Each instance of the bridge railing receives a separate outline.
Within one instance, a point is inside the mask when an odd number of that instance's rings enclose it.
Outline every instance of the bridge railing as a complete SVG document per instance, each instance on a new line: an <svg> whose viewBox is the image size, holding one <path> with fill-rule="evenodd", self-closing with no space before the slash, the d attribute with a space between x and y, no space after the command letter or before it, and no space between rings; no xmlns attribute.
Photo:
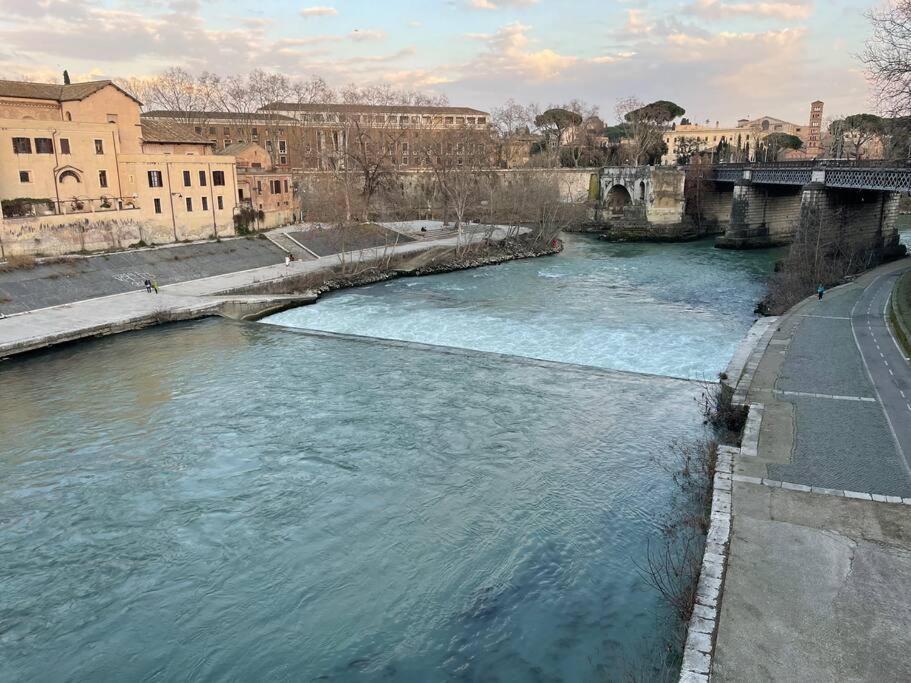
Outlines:
<svg viewBox="0 0 911 683"><path fill-rule="evenodd" d="M813 169L830 168L869 168L874 169L885 168L906 169L911 168L911 160L859 160L837 159L818 159L814 160L792 160L773 162L755 162L717 163L711 166L715 168L732 169L776 169L809 168Z"/></svg>

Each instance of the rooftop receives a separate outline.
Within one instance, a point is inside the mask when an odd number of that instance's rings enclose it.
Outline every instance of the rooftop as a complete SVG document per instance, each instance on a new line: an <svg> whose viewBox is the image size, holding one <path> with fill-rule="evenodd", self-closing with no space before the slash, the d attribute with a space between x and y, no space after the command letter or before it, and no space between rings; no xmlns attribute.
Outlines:
<svg viewBox="0 0 911 683"><path fill-rule="evenodd" d="M382 113L405 114L425 114L487 116L488 112L466 107L399 105L340 104L330 103L321 104L305 103L287 103L277 102L263 106L260 111L291 111L321 113Z"/></svg>
<svg viewBox="0 0 911 683"><path fill-rule="evenodd" d="M145 142L162 143L202 144L213 145L210 140L196 133L189 127L172 121L154 120L141 120L142 137Z"/></svg>
<svg viewBox="0 0 911 683"><path fill-rule="evenodd" d="M135 97L124 91L110 80L102 80L71 84L67 85L38 83L19 81L0 80L0 97L47 100L59 102L80 101L108 86L114 87L138 102Z"/></svg>
<svg viewBox="0 0 911 683"><path fill-rule="evenodd" d="M269 113L257 112L249 113L237 112L203 111L156 110L141 113L142 119L177 119L202 123L220 120L232 120L248 122L271 121L280 121L297 122L292 117L270 112Z"/></svg>

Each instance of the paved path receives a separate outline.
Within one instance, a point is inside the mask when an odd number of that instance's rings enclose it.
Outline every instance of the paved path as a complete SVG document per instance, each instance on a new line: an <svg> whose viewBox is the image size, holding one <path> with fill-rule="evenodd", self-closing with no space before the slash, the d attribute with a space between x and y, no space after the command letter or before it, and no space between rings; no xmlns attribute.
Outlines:
<svg viewBox="0 0 911 683"><path fill-rule="evenodd" d="M226 300L225 293L273 281L278 282L290 277L303 275L339 266L339 255L333 255L317 259L255 268L167 285L160 288L161 294L148 294L143 290L95 298L14 314L0 319L0 358L58 343L119 332L154 323L157 319L176 320L215 314L219 306ZM456 238L406 243L390 249L395 255L412 255L416 257L437 247L455 247ZM376 258L381 254L377 249L346 253L345 262L351 264ZM244 301L243 297L231 295L229 299Z"/></svg>
<svg viewBox="0 0 911 683"><path fill-rule="evenodd" d="M851 311L851 321L855 339L872 382L876 397L884 413L907 471L911 476L911 399L911 366L888 328L887 319L887 308L892 291L902 271L893 271L878 275L866 288Z"/></svg>
<svg viewBox="0 0 911 683"><path fill-rule="evenodd" d="M898 272L911 266L908 260L886 266L827 293L823 301L807 300L778 320L765 348L759 348L746 401L764 404L757 456L740 455L735 461L729 558L725 576L712 678L721 681L911 681L911 488L909 465L911 413L906 402L911 370L893 342L883 320L884 305ZM876 494L876 500L847 497L845 491Z"/></svg>

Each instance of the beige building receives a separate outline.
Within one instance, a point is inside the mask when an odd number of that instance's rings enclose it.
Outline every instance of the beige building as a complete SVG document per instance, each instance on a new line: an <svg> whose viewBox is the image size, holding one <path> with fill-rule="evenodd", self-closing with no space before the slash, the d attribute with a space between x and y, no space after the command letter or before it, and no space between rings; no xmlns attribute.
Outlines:
<svg viewBox="0 0 911 683"><path fill-rule="evenodd" d="M346 104L273 103L251 113L158 110L143 113L143 120L170 120L191 126L196 133L210 140L220 151L237 143L255 142L267 150L276 169L297 171L334 170L342 158L359 153L350 146L359 138L368 138L372 154L391 165L406 169L429 165L425 149L435 145L445 153L457 154L459 144L485 145L493 163L494 150L488 112L464 107L396 106Z"/></svg>
<svg viewBox="0 0 911 683"><path fill-rule="evenodd" d="M774 117L765 116L755 119L740 119L734 127L721 127L719 122L701 124L683 123L666 132L663 137L667 150L661 161L662 164L675 164L696 154L711 154L721 147L726 157L723 161L755 161L759 143L766 137L774 133L781 133L795 136L803 140L807 139L809 132L809 126L791 123Z"/></svg>
<svg viewBox="0 0 911 683"><path fill-rule="evenodd" d="M5 255L12 253L54 254L122 247L137 243L159 243L232 234L237 192L234 161L230 156L215 156L210 141L178 125L140 121L140 103L109 81L59 85L0 81L0 199L3 205L0 242Z"/></svg>
<svg viewBox="0 0 911 683"><path fill-rule="evenodd" d="M291 174L275 167L268 152L260 145L250 142L234 144L216 153L232 157L236 160L238 201L241 211L242 220L250 221L258 229L278 227L293 222L299 212L295 205ZM255 211L255 216L248 213L244 209Z"/></svg>

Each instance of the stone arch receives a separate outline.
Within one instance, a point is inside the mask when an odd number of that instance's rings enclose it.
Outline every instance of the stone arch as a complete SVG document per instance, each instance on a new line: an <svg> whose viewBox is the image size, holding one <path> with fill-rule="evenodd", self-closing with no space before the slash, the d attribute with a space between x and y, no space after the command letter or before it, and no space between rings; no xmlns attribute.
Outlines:
<svg viewBox="0 0 911 683"><path fill-rule="evenodd" d="M65 185L70 184L73 182L77 183L81 183L81 179L76 171L68 169L61 172L58 177L58 181L61 185Z"/></svg>
<svg viewBox="0 0 911 683"><path fill-rule="evenodd" d="M616 184L611 187L606 196L606 203L608 211L612 215L617 215L622 214L625 207L632 203L632 198L627 188L620 184Z"/></svg>

